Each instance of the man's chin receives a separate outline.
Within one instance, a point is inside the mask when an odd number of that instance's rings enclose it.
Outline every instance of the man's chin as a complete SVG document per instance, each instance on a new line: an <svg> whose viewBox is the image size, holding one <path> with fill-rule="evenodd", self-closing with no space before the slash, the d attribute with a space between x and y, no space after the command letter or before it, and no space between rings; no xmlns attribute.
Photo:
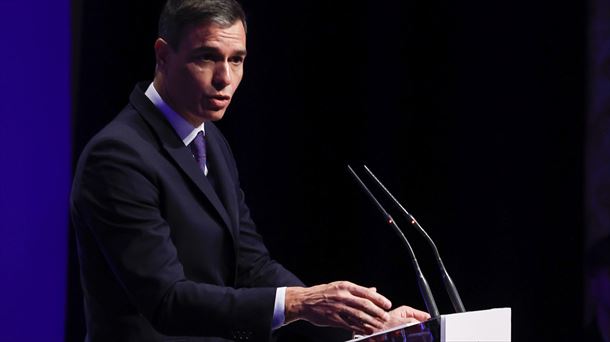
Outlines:
<svg viewBox="0 0 610 342"><path fill-rule="evenodd" d="M205 121L217 121L222 119L223 118L226 111L226 108L218 110L205 110L204 115Z"/></svg>

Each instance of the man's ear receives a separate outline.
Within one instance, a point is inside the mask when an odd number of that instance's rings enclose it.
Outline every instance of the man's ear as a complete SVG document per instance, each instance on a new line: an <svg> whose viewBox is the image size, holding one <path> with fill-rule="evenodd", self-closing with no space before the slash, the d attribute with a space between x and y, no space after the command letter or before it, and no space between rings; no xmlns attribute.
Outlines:
<svg viewBox="0 0 610 342"><path fill-rule="evenodd" d="M156 59L156 65L157 69L162 70L164 69L167 63L171 50L170 52L171 47L169 45L165 40L161 38L157 38L155 42L154 47Z"/></svg>

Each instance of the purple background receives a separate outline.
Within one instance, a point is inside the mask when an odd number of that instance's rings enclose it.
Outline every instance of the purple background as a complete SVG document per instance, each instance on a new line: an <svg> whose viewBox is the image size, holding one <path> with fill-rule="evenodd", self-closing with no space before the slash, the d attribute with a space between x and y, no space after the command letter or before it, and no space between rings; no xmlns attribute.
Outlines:
<svg viewBox="0 0 610 342"><path fill-rule="evenodd" d="M1 0L0 5L1 20L0 85L1 92L0 111L0 159L1 163L0 182L0 268L3 274L0 286L0 341L62 341L64 337L64 324L65 318L68 221L68 195L71 176L71 117L70 72L71 63L70 4L68 0L54 1L35 0L31 1Z"/></svg>

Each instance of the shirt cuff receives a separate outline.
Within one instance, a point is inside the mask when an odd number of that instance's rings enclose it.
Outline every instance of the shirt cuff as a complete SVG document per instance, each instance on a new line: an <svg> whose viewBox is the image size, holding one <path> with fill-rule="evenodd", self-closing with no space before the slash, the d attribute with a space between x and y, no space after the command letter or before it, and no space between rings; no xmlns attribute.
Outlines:
<svg viewBox="0 0 610 342"><path fill-rule="evenodd" d="M285 320L285 297L286 287L277 288L276 293L274 307L273 317L272 321L272 325L271 327L273 331L279 328L284 324Z"/></svg>

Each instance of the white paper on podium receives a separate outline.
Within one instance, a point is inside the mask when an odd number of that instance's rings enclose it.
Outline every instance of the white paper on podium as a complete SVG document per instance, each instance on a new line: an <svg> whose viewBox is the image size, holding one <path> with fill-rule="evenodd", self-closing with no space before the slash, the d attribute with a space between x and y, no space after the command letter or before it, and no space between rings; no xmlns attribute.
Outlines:
<svg viewBox="0 0 610 342"><path fill-rule="evenodd" d="M499 308L495 309L443 315L441 317L441 342L511 342L511 308Z"/></svg>

